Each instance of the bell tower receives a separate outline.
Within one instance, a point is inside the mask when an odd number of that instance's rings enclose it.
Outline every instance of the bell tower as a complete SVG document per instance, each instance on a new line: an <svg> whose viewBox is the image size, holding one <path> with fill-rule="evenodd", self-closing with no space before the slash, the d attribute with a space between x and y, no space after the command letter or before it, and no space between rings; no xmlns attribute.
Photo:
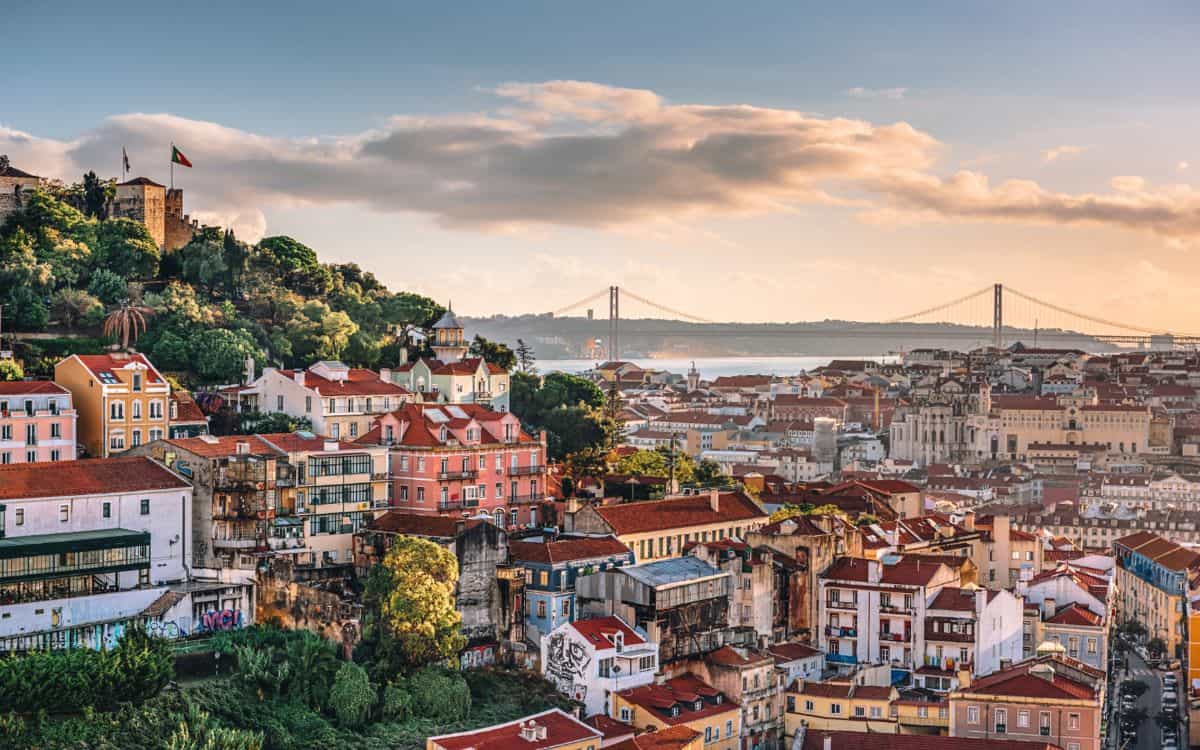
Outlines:
<svg viewBox="0 0 1200 750"><path fill-rule="evenodd" d="M451 303L444 314L433 326L434 338L432 347L438 359L445 363L457 362L463 359L468 351L468 347L464 339L463 328L453 312Z"/></svg>

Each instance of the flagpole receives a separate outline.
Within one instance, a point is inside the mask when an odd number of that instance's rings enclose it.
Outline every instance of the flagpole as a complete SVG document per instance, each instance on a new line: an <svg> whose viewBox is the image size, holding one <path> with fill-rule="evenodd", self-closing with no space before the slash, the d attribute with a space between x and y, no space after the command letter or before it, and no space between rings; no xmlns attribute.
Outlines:
<svg viewBox="0 0 1200 750"><path fill-rule="evenodd" d="M172 155L170 165L170 188L173 192L173 178L174 156L174 151L175 147L172 141Z"/></svg>

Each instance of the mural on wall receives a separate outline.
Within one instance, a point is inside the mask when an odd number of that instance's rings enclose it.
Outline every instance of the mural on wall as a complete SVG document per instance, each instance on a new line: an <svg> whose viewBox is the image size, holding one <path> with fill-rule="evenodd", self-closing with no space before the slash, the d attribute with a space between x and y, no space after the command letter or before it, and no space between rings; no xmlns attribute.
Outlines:
<svg viewBox="0 0 1200 750"><path fill-rule="evenodd" d="M578 701L585 701L587 693L587 685L585 681L585 670L589 666L591 659L582 645L559 632L552 634L549 638L544 672L547 679L556 685L560 692Z"/></svg>

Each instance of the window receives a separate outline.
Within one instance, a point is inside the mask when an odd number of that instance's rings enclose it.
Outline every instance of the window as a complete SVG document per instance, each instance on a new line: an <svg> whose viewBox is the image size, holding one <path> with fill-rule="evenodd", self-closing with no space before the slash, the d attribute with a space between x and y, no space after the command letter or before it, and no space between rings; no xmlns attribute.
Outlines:
<svg viewBox="0 0 1200 750"><path fill-rule="evenodd" d="M131 443L132 447L136 447L141 445L142 441L142 431L139 429L134 429L132 432L132 439Z"/></svg>
<svg viewBox="0 0 1200 750"><path fill-rule="evenodd" d="M26 437L25 441L27 445L37 445L37 425L32 423L26 425Z"/></svg>
<svg viewBox="0 0 1200 750"><path fill-rule="evenodd" d="M20 526L24 524L24 508L18 508L14 510L15 516L15 525Z"/></svg>
<svg viewBox="0 0 1200 750"><path fill-rule="evenodd" d="M546 601L537 601L537 618L546 618Z"/></svg>
<svg viewBox="0 0 1200 750"><path fill-rule="evenodd" d="M400 485L400 501L408 501L408 493L409 487L406 485Z"/></svg>
<svg viewBox="0 0 1200 750"><path fill-rule="evenodd" d="M834 715L840 715L842 711L842 706L838 703L831 703L830 708L830 713Z"/></svg>
<svg viewBox="0 0 1200 750"><path fill-rule="evenodd" d="M134 373L132 377L132 391L142 391L142 375L139 373Z"/></svg>
<svg viewBox="0 0 1200 750"><path fill-rule="evenodd" d="M1007 709L997 708L995 712L995 729L996 733L1006 733L1007 725Z"/></svg>
<svg viewBox="0 0 1200 750"><path fill-rule="evenodd" d="M131 419L136 420L142 419L142 402L139 400L135 400L131 402Z"/></svg>
<svg viewBox="0 0 1200 750"><path fill-rule="evenodd" d="M70 518L70 506L66 504L59 505L59 512L60 522L63 523L69 522Z"/></svg>
<svg viewBox="0 0 1200 750"><path fill-rule="evenodd" d="M422 486L417 486L417 501L422 503L425 499L425 488Z"/></svg>
<svg viewBox="0 0 1200 750"><path fill-rule="evenodd" d="M814 711L814 702L810 700L806 700L804 706L805 711L810 712Z"/></svg>
<svg viewBox="0 0 1200 750"><path fill-rule="evenodd" d="M1027 710L1019 710L1017 714L1017 727L1022 728L1029 728L1030 712Z"/></svg>
<svg viewBox="0 0 1200 750"><path fill-rule="evenodd" d="M882 718L882 709L877 706L872 706L870 709L870 716L873 718Z"/></svg>
<svg viewBox="0 0 1200 750"><path fill-rule="evenodd" d="M310 414L312 410L312 396L305 396L305 411Z"/></svg>
<svg viewBox="0 0 1200 750"><path fill-rule="evenodd" d="M632 719L631 712L628 707L621 707L620 712L620 720L624 722L629 723Z"/></svg>
<svg viewBox="0 0 1200 750"><path fill-rule="evenodd" d="M612 673L613 661L614 661L612 657L608 657L600 660L598 664L598 673L599 677L604 678L610 677Z"/></svg>
<svg viewBox="0 0 1200 750"><path fill-rule="evenodd" d="M284 395L277 395L276 400L276 411L281 412L284 410Z"/></svg>
<svg viewBox="0 0 1200 750"><path fill-rule="evenodd" d="M726 738L732 737L733 733L733 724L732 720L726 720L726 732L725 734Z"/></svg>
<svg viewBox="0 0 1200 750"><path fill-rule="evenodd" d="M562 607L561 608L563 617L569 617L571 608L569 599L565 599L562 603Z"/></svg>
<svg viewBox="0 0 1200 750"><path fill-rule="evenodd" d="M140 515L150 515L150 500L147 498L143 498L140 502Z"/></svg>
<svg viewBox="0 0 1200 750"><path fill-rule="evenodd" d="M1080 726L1080 714L1076 713L1068 713L1068 730L1078 730Z"/></svg>
<svg viewBox="0 0 1200 750"><path fill-rule="evenodd" d="M645 657L641 657L639 661L639 671L643 672L655 670L655 656L647 656Z"/></svg>
<svg viewBox="0 0 1200 750"><path fill-rule="evenodd" d="M358 437L358 423L352 422L350 425L350 437L354 438Z"/></svg>
<svg viewBox="0 0 1200 750"><path fill-rule="evenodd" d="M104 502L102 505L102 518L111 518L111 502Z"/></svg>
<svg viewBox="0 0 1200 750"><path fill-rule="evenodd" d="M36 450L27 450L26 453L26 463L33 463L37 461L37 454Z"/></svg>
<svg viewBox="0 0 1200 750"><path fill-rule="evenodd" d="M1087 653L1095 655L1097 652L1097 638L1087 638Z"/></svg>
<svg viewBox="0 0 1200 750"><path fill-rule="evenodd" d="M6 465L12 463L12 456L11 452L4 452L0 454L0 465Z"/></svg>
<svg viewBox="0 0 1200 750"><path fill-rule="evenodd" d="M967 707L967 722L970 724L979 724L979 707L972 705Z"/></svg>
<svg viewBox="0 0 1200 750"><path fill-rule="evenodd" d="M864 706L856 706L854 709L855 717L866 717L866 710Z"/></svg>
<svg viewBox="0 0 1200 750"><path fill-rule="evenodd" d="M705 743L710 743L713 741L712 732L712 727L705 726Z"/></svg>
<svg viewBox="0 0 1200 750"><path fill-rule="evenodd" d="M50 453L50 459L53 463L61 460L61 451L58 449L52 449Z"/></svg>
<svg viewBox="0 0 1200 750"><path fill-rule="evenodd" d="M110 405L110 420L116 421L117 420L124 420L124 403L120 401L113 401Z"/></svg>
<svg viewBox="0 0 1200 750"><path fill-rule="evenodd" d="M1050 712L1042 711L1044 712L1040 712L1039 721L1039 734L1042 736L1050 736L1051 732L1051 716Z"/></svg>
<svg viewBox="0 0 1200 750"><path fill-rule="evenodd" d="M163 436L163 430L159 428L154 428L149 431L149 437L150 441L162 440Z"/></svg>
<svg viewBox="0 0 1200 750"><path fill-rule="evenodd" d="M12 439L12 424L6 424L0 427L0 440L4 440L7 441Z"/></svg>

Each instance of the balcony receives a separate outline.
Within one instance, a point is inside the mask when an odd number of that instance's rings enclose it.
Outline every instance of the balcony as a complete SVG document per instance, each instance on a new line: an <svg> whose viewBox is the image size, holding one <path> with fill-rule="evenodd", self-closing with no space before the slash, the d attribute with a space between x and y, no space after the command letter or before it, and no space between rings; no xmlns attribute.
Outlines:
<svg viewBox="0 0 1200 750"><path fill-rule="evenodd" d="M879 611L884 613L895 614L911 617L914 616L915 612L912 606L907 606L891 604L886 605L882 604L879 607Z"/></svg>
<svg viewBox="0 0 1200 750"><path fill-rule="evenodd" d="M448 511L470 509L479 507L479 500L463 500L461 501L447 501L438 503L437 508L440 511Z"/></svg>
<svg viewBox="0 0 1200 750"><path fill-rule="evenodd" d="M541 476L545 471L546 467L543 465L538 465L534 466L520 466L514 467L510 466L507 470L507 474L514 477L525 476Z"/></svg>
<svg viewBox="0 0 1200 750"><path fill-rule="evenodd" d="M235 537L224 539L214 539L212 543L215 550L216 549L251 551L267 551L269 547L265 538L252 536L233 536Z"/></svg>
<svg viewBox="0 0 1200 750"><path fill-rule="evenodd" d="M472 480L476 478L479 473L473 469L465 469L467 470L439 472L437 476L439 481L466 480Z"/></svg>
<svg viewBox="0 0 1200 750"><path fill-rule="evenodd" d="M489 391L474 391L474 403L480 403L492 400L493 394Z"/></svg>
<svg viewBox="0 0 1200 750"><path fill-rule="evenodd" d="M879 638L881 642L912 642L911 633L897 632L884 632L880 631Z"/></svg>
<svg viewBox="0 0 1200 750"><path fill-rule="evenodd" d="M388 473L384 472L373 472L371 475L371 479L374 481L385 480L389 479Z"/></svg>
<svg viewBox="0 0 1200 750"><path fill-rule="evenodd" d="M848 627L826 626L825 633L827 636L843 638L857 638L857 629L855 628Z"/></svg>
<svg viewBox="0 0 1200 750"><path fill-rule="evenodd" d="M843 600L834 600L830 599L826 601L826 607L830 609L834 609L852 611L857 611L858 607L858 604L856 600L849 601Z"/></svg>
<svg viewBox="0 0 1200 750"><path fill-rule="evenodd" d="M544 499L544 494L519 494L517 495L512 495L507 498L507 502L511 505L522 504L528 504L540 502Z"/></svg>
<svg viewBox="0 0 1200 750"><path fill-rule="evenodd" d="M302 537L270 537L268 540L268 545L271 551L301 550L306 549L306 540Z"/></svg>

